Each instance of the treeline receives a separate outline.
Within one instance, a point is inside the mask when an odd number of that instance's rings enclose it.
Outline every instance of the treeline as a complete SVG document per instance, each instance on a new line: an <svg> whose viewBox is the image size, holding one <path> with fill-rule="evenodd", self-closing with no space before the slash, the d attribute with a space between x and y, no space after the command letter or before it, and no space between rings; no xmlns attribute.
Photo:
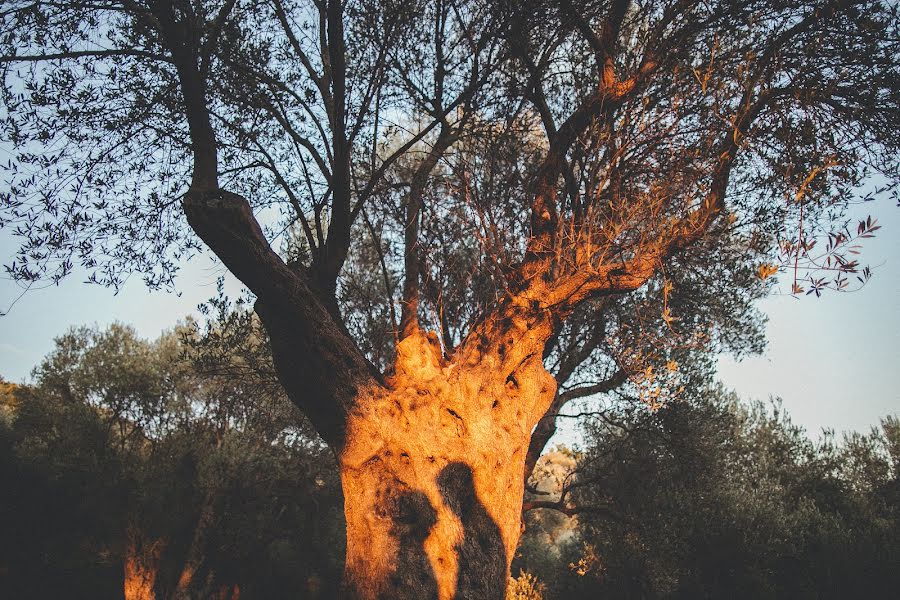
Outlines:
<svg viewBox="0 0 900 600"><path fill-rule="evenodd" d="M116 324L104 330L79 328L56 340L55 348L34 371L32 386L3 385L0 433L0 596L10 598L63 598L148 600L152 598L334 598L342 567L342 508L334 461L303 418L277 387L262 337L249 312L222 312L214 327L202 328L190 322L152 342L139 339L132 328Z"/></svg>
<svg viewBox="0 0 900 600"><path fill-rule="evenodd" d="M838 439L831 433L814 442L778 405L744 404L733 394L715 387L674 402L653 413L629 405L597 413L589 425L584 453L558 452L543 457L542 473L556 499L567 488L575 521L547 509L529 513L516 567L529 571L547 586L546 598L686 599L751 599L774 598L811 599L896 598L900 582L900 421L890 416L868 434L852 433Z"/></svg>
<svg viewBox="0 0 900 600"><path fill-rule="evenodd" d="M35 368L31 385L0 384L0 595L11 598L125 598L132 600L183 598L331 598L337 594L343 555L343 527L340 490L333 458L276 384L264 338L251 313L213 302L208 326L189 322L153 342L139 339L131 328L116 324L106 329L77 329L58 339L54 350ZM776 406L747 405L719 388L691 393L654 411L639 403L614 401L589 417L583 452L560 450L543 457L532 483L531 506L555 505L525 512L526 531L512 569L517 578L509 596L519 598L812 598L891 597L900 587L900 424L893 416L869 433L812 440Z"/></svg>

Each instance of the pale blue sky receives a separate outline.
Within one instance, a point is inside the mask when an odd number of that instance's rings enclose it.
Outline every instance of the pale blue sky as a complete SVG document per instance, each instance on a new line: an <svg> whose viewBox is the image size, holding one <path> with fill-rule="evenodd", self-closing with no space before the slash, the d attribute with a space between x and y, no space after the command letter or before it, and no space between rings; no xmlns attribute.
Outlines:
<svg viewBox="0 0 900 600"><path fill-rule="evenodd" d="M871 211L883 226L877 237L867 242L862 262L875 266L875 277L860 291L847 294L827 294L821 298L774 295L759 305L769 316L768 334L769 346L764 355L737 362L725 357L718 362L721 379L745 398L767 399L771 395L780 396L794 421L816 434L824 427L840 430L866 430L886 414L900 413L900 253L900 209L884 200L861 206L856 212L862 216ZM133 324L142 336L154 337L197 309L197 305L214 295L216 279L226 274L226 289L232 297L239 293L240 285L207 255L193 258L182 270L178 283L181 294L147 291L138 277L133 277L116 296L112 290L82 283L76 275L55 286L29 291L0 322L0 375L11 381L26 381L31 370L52 347L53 339L74 325L122 322ZM19 285L5 278L0 279L0 311L6 311L21 291ZM13 245L7 232L0 232L0 258L7 261Z"/></svg>
<svg viewBox="0 0 900 600"><path fill-rule="evenodd" d="M781 397L794 421L814 433L824 428L866 430L888 414L900 414L900 208L884 199L856 207L854 213L861 217L871 213L882 226L874 239L864 240L862 263L873 266L874 276L861 290L849 293L824 293L822 297L806 296L798 298L783 294L770 296L758 305L769 317L767 331L768 347L764 354L738 362L726 357L719 360L719 376L725 384L735 389L745 398L767 399L770 395Z"/></svg>

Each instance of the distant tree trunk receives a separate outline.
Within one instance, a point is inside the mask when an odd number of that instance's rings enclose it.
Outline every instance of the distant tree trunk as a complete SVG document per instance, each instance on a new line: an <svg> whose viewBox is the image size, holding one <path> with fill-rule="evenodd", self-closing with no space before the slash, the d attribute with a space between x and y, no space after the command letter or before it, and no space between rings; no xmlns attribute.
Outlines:
<svg viewBox="0 0 900 600"><path fill-rule="evenodd" d="M171 600L189 600L210 595L210 592L203 590L204 585L209 586L208 582L214 579L214 574L205 567L206 542L208 529L212 526L214 517L214 500L212 492L207 492L204 497L197 523L195 527L193 536Z"/></svg>
<svg viewBox="0 0 900 600"><path fill-rule="evenodd" d="M214 595L215 600L240 600L240 587L236 584L234 585L224 585L220 586L215 597Z"/></svg>
<svg viewBox="0 0 900 600"><path fill-rule="evenodd" d="M218 578L217 573L210 569L206 557L208 533L215 522L214 492L208 492L204 497L193 531L190 543L181 543L174 537L149 538L134 521L128 528L128 540L124 563L124 600L205 600L215 598L231 599L239 596L239 588Z"/></svg>
<svg viewBox="0 0 900 600"><path fill-rule="evenodd" d="M397 371L386 386L372 390L370 398L361 398L347 423L347 442L339 456L347 525L346 584L348 596L357 599L452 599L503 600L511 562L520 535L525 463L535 407L547 404L555 393L555 382L542 366L540 352L521 363L515 373L505 373L492 363L445 364L436 338L417 332L400 342Z"/></svg>
<svg viewBox="0 0 900 600"><path fill-rule="evenodd" d="M160 539L149 541L145 539L136 528L130 527L127 534L127 542L124 560L124 600L156 600L156 587L160 564L161 556L166 544L164 540Z"/></svg>

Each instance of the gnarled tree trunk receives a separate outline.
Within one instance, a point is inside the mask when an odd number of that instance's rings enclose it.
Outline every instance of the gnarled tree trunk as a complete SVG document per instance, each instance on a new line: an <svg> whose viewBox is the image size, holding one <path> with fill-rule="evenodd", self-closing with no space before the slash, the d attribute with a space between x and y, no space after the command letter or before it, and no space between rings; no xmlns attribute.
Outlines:
<svg viewBox="0 0 900 600"><path fill-rule="evenodd" d="M351 248L351 228L373 186L352 194L351 150L355 147L345 119L347 94L342 2L318 3L330 63L320 89L325 94L331 132L330 209L327 235L306 236L313 251L308 265L287 264L272 248L245 197L219 187L218 143L208 107L206 84L197 47L178 25L178 15L163 12L162 36L180 80L193 157L192 183L182 202L190 227L257 297L255 308L269 335L276 372L287 394L304 412L340 460L347 526L346 591L356 599L501 599L505 592L509 567L520 533L526 459L532 430L553 402L556 385L541 363L546 342L579 301L603 291L636 289L651 275L661 252L640 253L629 261L595 265L594 234L577 237L589 245L557 264L559 218L555 186L566 165L566 154L578 137L636 87L637 74L625 85L618 85L611 68L605 70L602 85L558 127L534 186L531 230L523 262L507 277L508 288L446 358L436 337L419 329L418 288L427 275L419 269L418 224L429 173L460 134L442 115L431 124L442 132L411 181L405 208L404 257L405 275L396 363L390 376L383 375L358 349L341 317L337 299L338 276ZM614 39L626 4L618 2L608 29ZM482 77L475 68L473 86L458 101L465 104ZM385 161L369 184L376 185L393 158ZM395 159L417 143L413 138Z"/></svg>
<svg viewBox="0 0 900 600"><path fill-rule="evenodd" d="M445 356L435 334L423 332L415 321L403 331L391 376L382 377L357 349L325 293L302 273L288 268L268 247L257 225L245 238L236 234L240 222L253 222L245 200L220 191L191 197L185 206L192 224L258 296L255 308L269 334L277 374L288 395L300 406L338 457L343 485L347 531L345 589L349 597L364 600L454 598L501 599L505 593L509 567L520 534L526 458L532 430L551 405L557 385L542 363L543 349L555 326L553 315L541 305L540 279L523 294L506 296L494 313L483 320L449 356ZM263 271L235 256L242 244L247 254L259 255L268 267Z"/></svg>
<svg viewBox="0 0 900 600"><path fill-rule="evenodd" d="M347 524L346 584L349 597L368 600L378 598L404 599L459 598L503 600L510 566L520 534L525 460L532 427L552 399L556 388L553 378L544 370L539 352L530 356L508 374L489 358L470 363L444 361L436 338L417 331L399 344L397 369L386 385L364 389L348 420L346 442L339 455Z"/></svg>

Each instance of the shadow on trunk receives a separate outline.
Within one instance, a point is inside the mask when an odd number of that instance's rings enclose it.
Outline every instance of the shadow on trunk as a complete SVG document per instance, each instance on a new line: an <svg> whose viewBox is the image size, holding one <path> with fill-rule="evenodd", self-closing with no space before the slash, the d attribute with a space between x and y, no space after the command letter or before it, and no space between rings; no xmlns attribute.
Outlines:
<svg viewBox="0 0 900 600"><path fill-rule="evenodd" d="M423 492L408 492L398 497L395 502L395 514L392 534L396 537L399 545L396 568L391 581L394 597L398 600L421 600L437 598L438 592L436 577L424 549L424 542L437 520L437 513Z"/></svg>
<svg viewBox="0 0 900 600"><path fill-rule="evenodd" d="M474 486L472 469L463 462L452 462L442 469L437 481L442 496L446 504L461 521L464 533L463 539L456 547L458 565L457 584L455 600L503 600L505 594L507 559L499 528L478 498Z"/></svg>

